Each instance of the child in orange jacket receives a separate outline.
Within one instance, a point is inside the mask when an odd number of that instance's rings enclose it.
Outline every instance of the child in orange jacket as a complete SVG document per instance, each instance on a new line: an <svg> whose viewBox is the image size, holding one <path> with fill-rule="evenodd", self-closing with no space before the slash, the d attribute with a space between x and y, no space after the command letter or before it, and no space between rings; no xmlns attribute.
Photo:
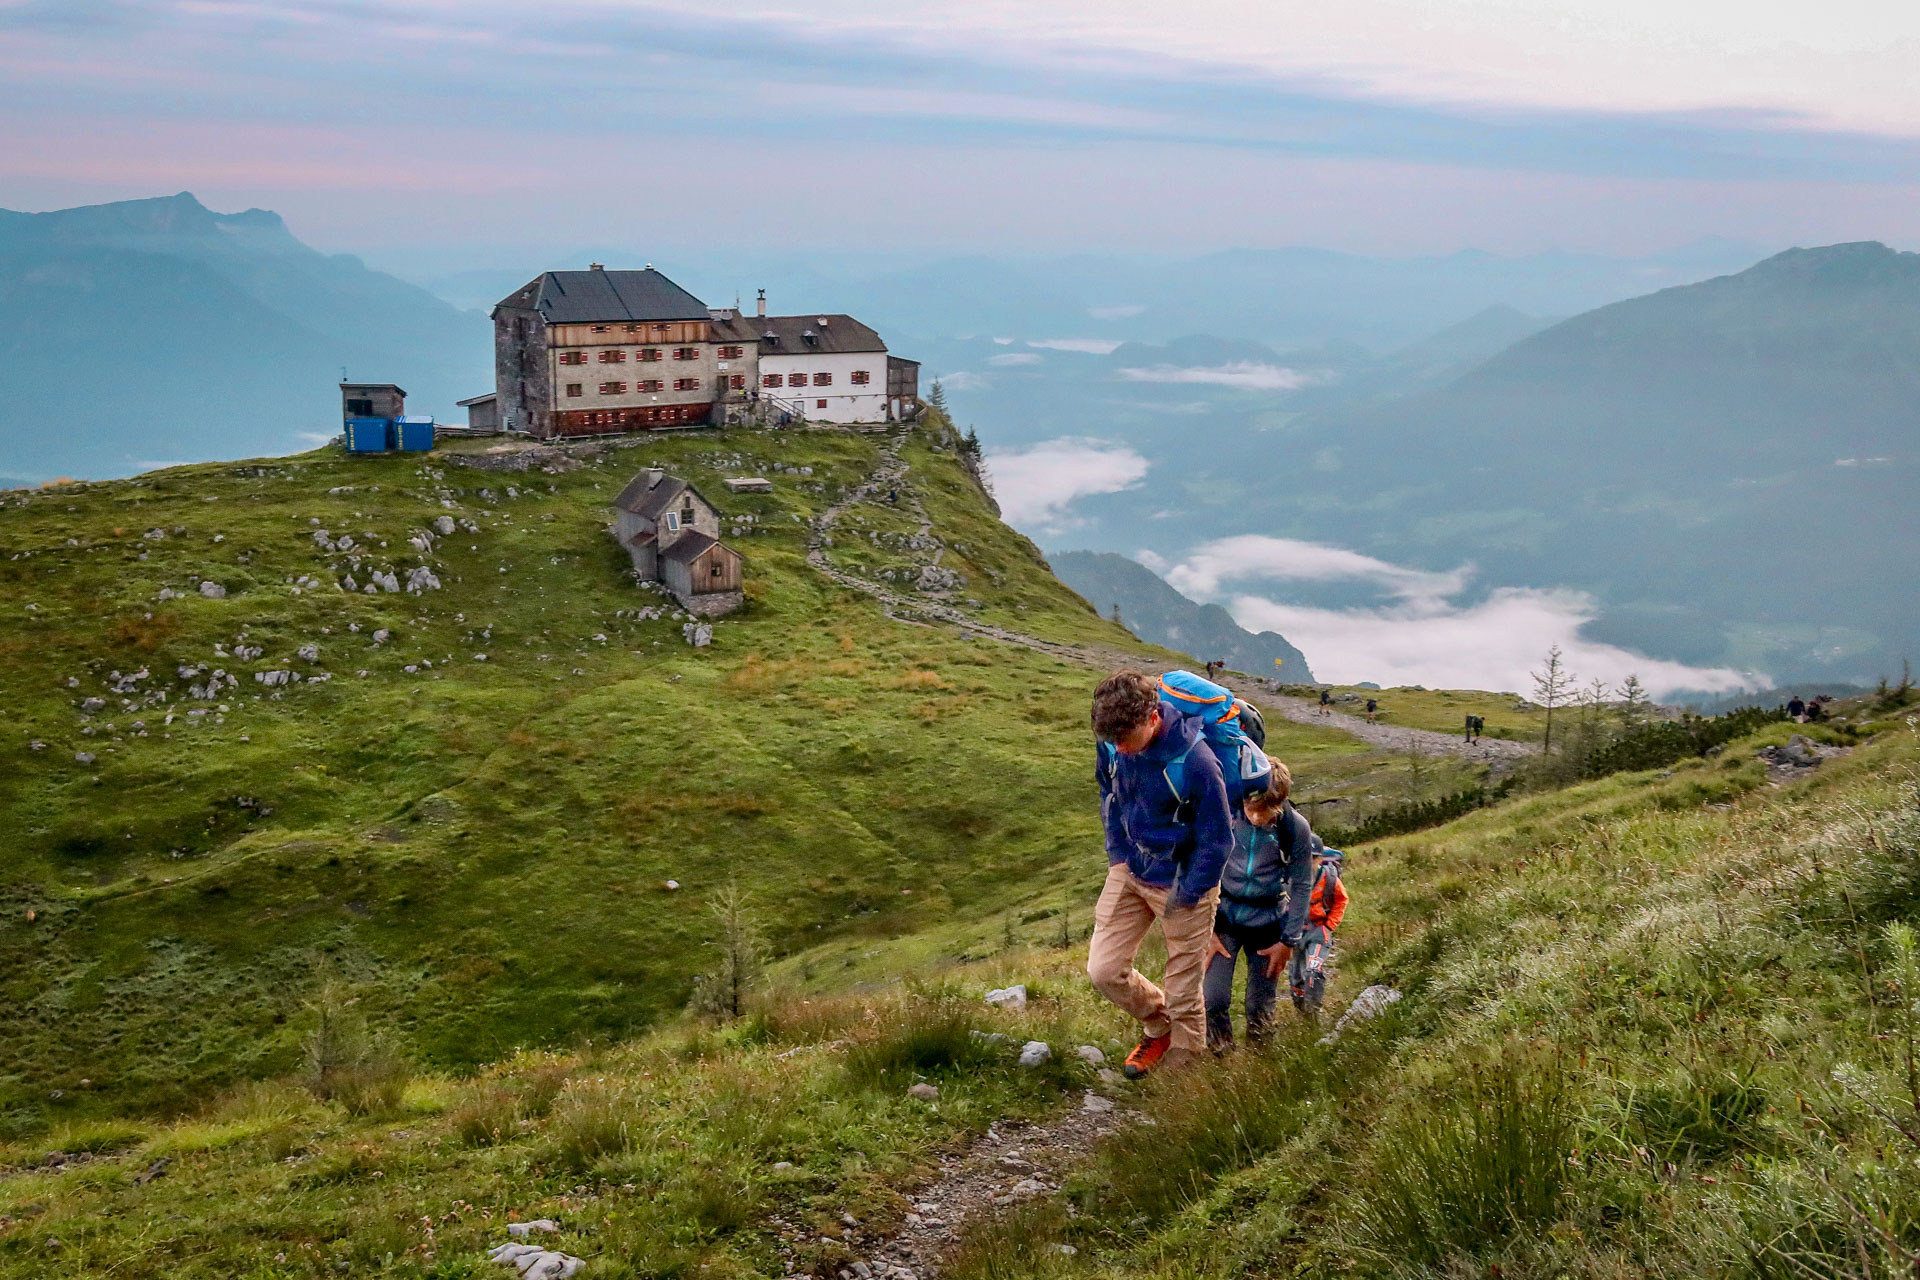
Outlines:
<svg viewBox="0 0 1920 1280"><path fill-rule="evenodd" d="M1338 850L1327 849L1321 854L1309 900L1307 924L1291 960L1289 973L1292 998L1297 1010L1310 1016L1318 1013L1323 1001L1326 979L1325 967L1331 951L1331 936L1343 917L1350 898L1341 880L1345 854Z"/></svg>

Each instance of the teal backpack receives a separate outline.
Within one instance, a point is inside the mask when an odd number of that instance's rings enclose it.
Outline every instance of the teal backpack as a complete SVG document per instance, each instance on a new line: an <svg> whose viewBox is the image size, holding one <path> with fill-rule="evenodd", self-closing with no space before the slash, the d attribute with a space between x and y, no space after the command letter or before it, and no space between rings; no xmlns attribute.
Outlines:
<svg viewBox="0 0 1920 1280"><path fill-rule="evenodd" d="M1161 701L1180 713L1201 718L1204 736L1220 764L1230 803L1237 804L1248 794L1265 789L1271 767L1263 751L1265 735L1264 720L1255 706L1237 698L1225 687L1187 671L1177 670L1165 673L1159 680Z"/></svg>

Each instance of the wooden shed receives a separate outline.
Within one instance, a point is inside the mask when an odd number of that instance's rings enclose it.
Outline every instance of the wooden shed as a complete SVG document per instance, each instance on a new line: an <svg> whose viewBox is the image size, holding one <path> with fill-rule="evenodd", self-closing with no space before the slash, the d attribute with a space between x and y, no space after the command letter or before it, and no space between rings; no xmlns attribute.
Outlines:
<svg viewBox="0 0 1920 1280"><path fill-rule="evenodd" d="M660 554L661 577L671 591L683 598L697 601L699 597L735 594L742 591L742 559L739 554L711 537L697 532L683 536Z"/></svg>

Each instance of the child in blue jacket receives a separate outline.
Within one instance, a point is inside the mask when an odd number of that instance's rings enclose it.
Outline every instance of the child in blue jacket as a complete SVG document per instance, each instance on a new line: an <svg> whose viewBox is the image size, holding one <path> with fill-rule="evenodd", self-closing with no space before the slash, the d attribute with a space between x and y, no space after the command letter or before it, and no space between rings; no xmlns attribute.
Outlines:
<svg viewBox="0 0 1920 1280"><path fill-rule="evenodd" d="M1249 795L1233 823L1234 844L1222 872L1209 961L1203 981L1209 1047L1219 1053L1232 1046L1231 993L1239 955L1245 951L1248 961L1245 1007L1248 1040L1260 1041L1272 1024L1280 978L1300 943L1306 923L1317 840L1304 817L1288 802L1292 780L1285 764L1275 760L1266 790Z"/></svg>

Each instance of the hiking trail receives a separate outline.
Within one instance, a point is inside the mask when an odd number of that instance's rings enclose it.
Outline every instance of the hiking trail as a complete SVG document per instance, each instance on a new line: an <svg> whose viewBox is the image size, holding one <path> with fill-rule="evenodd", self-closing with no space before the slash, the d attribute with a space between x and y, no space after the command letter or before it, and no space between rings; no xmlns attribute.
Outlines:
<svg viewBox="0 0 1920 1280"><path fill-rule="evenodd" d="M937 1177L912 1192L913 1209L892 1233L868 1239L852 1221L841 1241L821 1236L820 1243L845 1245L855 1255L836 1272L842 1280L937 1280L941 1266L968 1228L1008 1207L1056 1194L1068 1169L1086 1158L1097 1141L1138 1116L1094 1090L1087 1091L1079 1108L1041 1122L997 1120L963 1152L941 1155ZM812 1234L798 1224L776 1216L772 1221L790 1246L811 1242Z"/></svg>
<svg viewBox="0 0 1920 1280"><path fill-rule="evenodd" d="M1056 643L983 622L950 603L951 592L939 590L910 594L834 565L827 553L838 521L849 508L876 500L882 493L892 490L919 518L921 539L937 543L932 559L921 562L922 569L937 567L946 547L931 536L932 522L916 491L906 483L911 468L900 454L911 432L910 426L888 432L878 464L863 482L819 515L810 527L806 562L835 583L878 599L886 616L907 624L926 625L927 619L946 623L969 635L1015 645L1067 661L1109 671L1139 664L1141 656L1120 650ZM1223 672L1216 680L1238 695L1299 724L1334 728L1382 750L1399 751L1414 749L1425 755L1450 755L1489 763L1497 774L1512 769L1514 762L1538 753L1539 744L1489 738L1470 744L1457 734L1370 722L1336 710L1323 715L1316 704L1276 693L1258 681Z"/></svg>

